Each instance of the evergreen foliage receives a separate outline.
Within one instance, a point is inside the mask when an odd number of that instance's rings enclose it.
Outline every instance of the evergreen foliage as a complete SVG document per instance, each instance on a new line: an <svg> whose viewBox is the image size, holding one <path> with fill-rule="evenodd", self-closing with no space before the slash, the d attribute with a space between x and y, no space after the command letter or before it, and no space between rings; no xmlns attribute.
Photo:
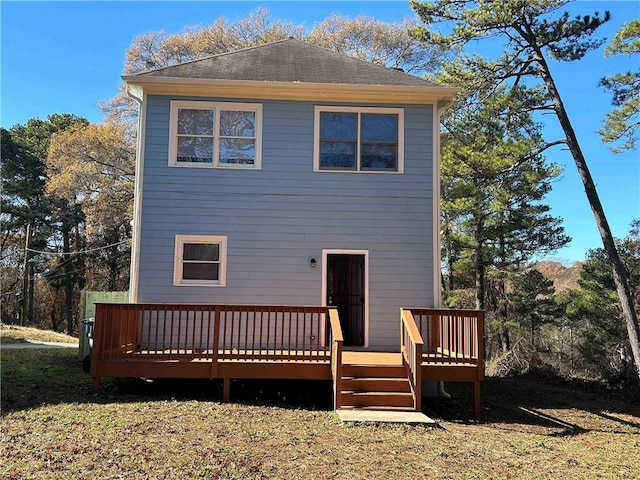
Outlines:
<svg viewBox="0 0 640 480"><path fill-rule="evenodd" d="M640 67L634 71L630 70L625 72L605 77L601 80L600 85L606 90L613 94L612 104L615 108L606 115L603 128L599 132L604 142L612 144L611 149L615 154L627 150L635 150L637 143L637 132L640 125ZM612 41L605 50L605 55L609 57L620 55L628 56L631 60L637 57L640 53L640 19L634 19L620 29Z"/></svg>

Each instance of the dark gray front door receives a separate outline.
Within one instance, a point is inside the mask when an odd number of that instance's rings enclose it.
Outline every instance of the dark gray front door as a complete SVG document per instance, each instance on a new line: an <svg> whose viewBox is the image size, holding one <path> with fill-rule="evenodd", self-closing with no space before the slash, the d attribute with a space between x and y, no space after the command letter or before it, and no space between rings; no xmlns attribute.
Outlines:
<svg viewBox="0 0 640 480"><path fill-rule="evenodd" d="M337 306L344 338L344 344L354 346L364 346L365 320L364 310L365 302L365 286L364 255L348 254L328 254L327 259L327 306Z"/></svg>

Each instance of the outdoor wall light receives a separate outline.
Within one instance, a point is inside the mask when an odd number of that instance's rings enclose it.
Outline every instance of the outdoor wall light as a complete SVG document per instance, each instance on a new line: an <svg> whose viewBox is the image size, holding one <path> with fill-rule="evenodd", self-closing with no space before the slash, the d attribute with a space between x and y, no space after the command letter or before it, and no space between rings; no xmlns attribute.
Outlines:
<svg viewBox="0 0 640 480"><path fill-rule="evenodd" d="M311 258L309 261L309 264L311 268L315 268L317 264L317 262L315 258Z"/></svg>

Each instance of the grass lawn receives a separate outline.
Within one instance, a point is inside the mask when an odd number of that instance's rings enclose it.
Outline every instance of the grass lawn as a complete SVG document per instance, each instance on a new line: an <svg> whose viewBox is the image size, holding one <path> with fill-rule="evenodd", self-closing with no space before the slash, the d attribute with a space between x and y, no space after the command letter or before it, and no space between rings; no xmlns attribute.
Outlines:
<svg viewBox="0 0 640 480"><path fill-rule="evenodd" d="M8 325L2 324L0 327L0 344L7 344L35 342L78 343L78 338L73 337L68 335L47 330L42 330L35 328L22 326Z"/></svg>
<svg viewBox="0 0 640 480"><path fill-rule="evenodd" d="M152 383L106 381L102 392L93 393L89 376L82 372L74 350L31 350L27 351L2 351L2 435L0 459L0 478L141 479L176 479L199 478L230 479L409 479L430 478L453 479L640 478L640 406L637 398L569 389L543 380L489 378L483 385L483 418L479 423L471 420L471 392L467 385L449 388L455 400L425 400L425 412L440 421L441 428L374 425L342 426L330 407L329 384L307 382L299 395L291 382L251 382L232 384L232 403L221 404L221 384L217 381L192 381Z"/></svg>

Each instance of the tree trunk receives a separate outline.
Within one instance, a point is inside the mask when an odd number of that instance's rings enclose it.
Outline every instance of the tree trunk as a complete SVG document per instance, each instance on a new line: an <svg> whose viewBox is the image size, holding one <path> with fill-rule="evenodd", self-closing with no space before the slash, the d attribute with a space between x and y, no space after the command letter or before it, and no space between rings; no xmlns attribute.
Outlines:
<svg viewBox="0 0 640 480"><path fill-rule="evenodd" d="M499 239L501 267L502 271L499 288L500 288L500 293L502 304L502 323L501 327L502 331L502 347L503 353L507 353L511 348L510 336L509 329L506 324L508 319L509 314L506 284L505 266L506 264L506 251L504 235L500 235ZM505 222L504 221L503 215L501 215L501 223Z"/></svg>
<svg viewBox="0 0 640 480"><path fill-rule="evenodd" d="M111 248L106 251L107 255L106 263L109 274L107 280L107 291L117 291L117 286L118 280L120 276L120 268L118 260L118 251L117 246ZM118 239L112 242L113 239L109 239L109 242L116 243Z"/></svg>
<svg viewBox="0 0 640 480"><path fill-rule="evenodd" d="M31 225L29 222L26 227L23 265L22 292L22 301L20 315L20 325L24 325L29 324L28 314L29 310L29 296L28 292L29 284L29 263L31 255L29 248Z"/></svg>
<svg viewBox="0 0 640 480"><path fill-rule="evenodd" d="M486 287L485 282L485 274L486 268L483 253L483 226L482 221L478 221L475 234L475 275L476 297L476 309L485 309L485 291Z"/></svg>
<svg viewBox="0 0 640 480"><path fill-rule="evenodd" d="M29 282L27 319L30 325L35 323L34 312L34 302L35 296L34 292L35 288L34 265L32 262L28 262Z"/></svg>
<svg viewBox="0 0 640 480"><path fill-rule="evenodd" d="M447 273L447 280L446 284L443 275L443 288L446 290L448 286L449 292L453 291L454 287L453 264L454 264L453 251L451 236L451 231L449 227L449 222L445 219L445 227L443 233L443 244L445 248L446 253Z"/></svg>
<svg viewBox="0 0 640 480"><path fill-rule="evenodd" d="M592 177L563 103L542 52L537 50L540 67L540 73L552 98L553 106L561 126L565 134L567 145L572 155L581 179L601 237L605 251L612 269L613 277L623 314L625 318L629 338L637 374L640 379L640 329L625 271L618 254L612 234Z"/></svg>
<svg viewBox="0 0 640 480"><path fill-rule="evenodd" d="M70 258L65 259L64 268L65 280L64 284L65 302L65 309L64 307L67 334L71 335L74 329L73 306L73 263ZM70 230L67 225L63 224L62 228L63 246L63 252L67 253L71 253L70 244Z"/></svg>

